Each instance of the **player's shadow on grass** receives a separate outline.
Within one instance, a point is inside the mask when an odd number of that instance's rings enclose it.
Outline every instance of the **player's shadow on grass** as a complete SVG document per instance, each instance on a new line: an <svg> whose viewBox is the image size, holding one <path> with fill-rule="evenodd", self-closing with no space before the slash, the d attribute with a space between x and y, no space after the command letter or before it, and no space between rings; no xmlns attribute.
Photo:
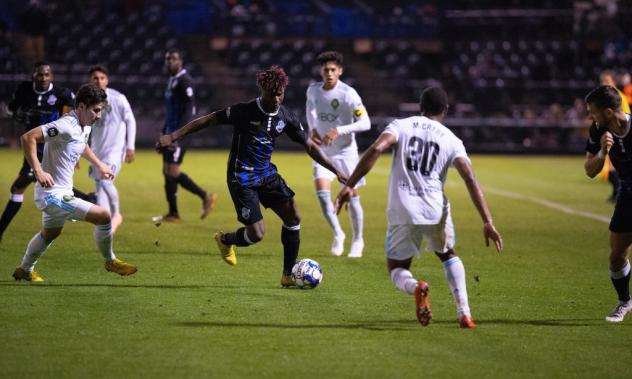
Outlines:
<svg viewBox="0 0 632 379"><path fill-rule="evenodd" d="M409 319L403 320L354 322L330 324L293 324L271 323L242 323L230 322L208 321L194 321L176 322L175 325L184 327L199 328L228 328L233 327L237 328L276 329L361 329L375 331L409 330L421 327L415 321Z"/></svg>
<svg viewBox="0 0 632 379"><path fill-rule="evenodd" d="M237 285L232 286L228 285L204 285L184 284L180 285L162 284L157 284L153 285L149 284L131 284L93 283L18 283L14 280L0 280L0 286L5 286L22 287L32 289L60 288L67 287L79 287L90 288L97 287L120 288L136 288L159 289L239 289L244 287Z"/></svg>
<svg viewBox="0 0 632 379"><path fill-rule="evenodd" d="M574 319L550 319L528 320L489 319L487 320L476 320L477 324L482 326L485 325L495 324L500 325L524 325L541 326L564 327L593 326L602 324L606 325L603 319L585 318L576 318Z"/></svg>

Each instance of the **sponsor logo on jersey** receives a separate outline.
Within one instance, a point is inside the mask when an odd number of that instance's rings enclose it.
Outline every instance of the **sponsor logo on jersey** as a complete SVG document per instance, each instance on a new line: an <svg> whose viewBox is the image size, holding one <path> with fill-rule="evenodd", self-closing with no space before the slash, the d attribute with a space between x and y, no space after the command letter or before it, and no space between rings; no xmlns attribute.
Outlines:
<svg viewBox="0 0 632 379"><path fill-rule="evenodd" d="M47 102L48 104L52 106L57 102L57 97L52 94L48 97Z"/></svg>
<svg viewBox="0 0 632 379"><path fill-rule="evenodd" d="M48 137L54 137L58 135L59 133L58 129L54 127L52 127L47 130Z"/></svg>
<svg viewBox="0 0 632 379"><path fill-rule="evenodd" d="M323 112L318 114L318 119L319 117L320 121L333 123L334 122L338 119L338 115L337 114L333 114Z"/></svg>
<svg viewBox="0 0 632 379"><path fill-rule="evenodd" d="M330 104L331 104L331 105L334 110L338 110L336 109L338 108L340 104L338 99L333 99Z"/></svg>
<svg viewBox="0 0 632 379"><path fill-rule="evenodd" d="M241 214L242 218L246 219L246 220L250 218L250 209L248 208L243 207L241 210Z"/></svg>
<svg viewBox="0 0 632 379"><path fill-rule="evenodd" d="M286 125L283 120L280 120L277 124L275 128L278 133L281 133L285 127Z"/></svg>

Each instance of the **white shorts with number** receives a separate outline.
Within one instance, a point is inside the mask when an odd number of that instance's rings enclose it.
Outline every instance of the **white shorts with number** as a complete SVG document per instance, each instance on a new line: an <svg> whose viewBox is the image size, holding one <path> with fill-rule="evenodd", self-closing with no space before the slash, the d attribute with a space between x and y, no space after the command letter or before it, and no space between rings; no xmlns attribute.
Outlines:
<svg viewBox="0 0 632 379"><path fill-rule="evenodd" d="M359 162L359 157L357 151L354 153L347 153L328 157L333 164L340 172L349 177ZM332 172L314 161L313 162L313 179L325 179L331 181L337 180L336 175ZM355 189L366 184L365 178L363 178L356 184Z"/></svg>
<svg viewBox="0 0 632 379"><path fill-rule="evenodd" d="M412 224L396 225L388 225L386 240L386 254L387 258L397 260L405 260L419 255L421 244L423 240L429 241L425 249L429 252L444 253L453 248L455 243L454 227L449 213L443 222L435 225L416 225Z"/></svg>
<svg viewBox="0 0 632 379"><path fill-rule="evenodd" d="M37 200L36 204L42 211L42 224L45 229L52 228L62 228L66 220L79 220L84 221L91 207L95 206L94 204L70 195L64 195L66 196L48 194L43 200Z"/></svg>

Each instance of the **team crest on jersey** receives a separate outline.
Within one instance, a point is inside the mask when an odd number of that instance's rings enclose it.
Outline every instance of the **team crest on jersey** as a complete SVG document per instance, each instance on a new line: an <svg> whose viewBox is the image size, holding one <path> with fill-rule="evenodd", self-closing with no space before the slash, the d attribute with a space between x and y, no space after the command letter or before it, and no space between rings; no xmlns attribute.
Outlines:
<svg viewBox="0 0 632 379"><path fill-rule="evenodd" d="M330 104L331 104L331 105L334 110L338 110L336 109L338 108L340 104L338 99L333 99Z"/></svg>
<svg viewBox="0 0 632 379"><path fill-rule="evenodd" d="M241 209L241 214L242 218L247 220L248 219L250 218L250 209L245 207Z"/></svg>
<svg viewBox="0 0 632 379"><path fill-rule="evenodd" d="M277 124L275 128L277 132L277 133L281 133L285 127L286 125L283 120L280 120Z"/></svg>
<svg viewBox="0 0 632 379"><path fill-rule="evenodd" d="M47 133L49 137L54 137L58 135L59 133L58 129L54 127L47 129Z"/></svg>
<svg viewBox="0 0 632 379"><path fill-rule="evenodd" d="M55 95L52 94L48 97L47 102L48 104L52 106L57 102L57 99Z"/></svg>

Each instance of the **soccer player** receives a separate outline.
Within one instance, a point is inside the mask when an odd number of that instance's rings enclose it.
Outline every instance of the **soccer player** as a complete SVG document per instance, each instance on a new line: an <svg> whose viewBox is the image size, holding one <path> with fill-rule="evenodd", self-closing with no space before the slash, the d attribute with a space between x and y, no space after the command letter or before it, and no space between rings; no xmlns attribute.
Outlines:
<svg viewBox="0 0 632 379"><path fill-rule="evenodd" d="M89 173L96 183L97 205L110 211L112 222L112 233L114 234L123 220L120 210L118 190L114 184L114 179L118 174L124 161L130 164L134 159L136 127L136 122L128 100L122 93L108 87L109 81L107 68L98 65L89 68L90 82L98 86L106 92L107 102L102 111L102 116L93 126L89 145L97 157L111 168L114 175L113 179L102 179L100 174L94 166L90 167Z"/></svg>
<svg viewBox="0 0 632 379"><path fill-rule="evenodd" d="M165 147L193 132L219 124L228 124L234 127L231 151L228 159L227 174L228 186L237 214L238 220L245 226L231 233L216 232L215 238L223 258L229 265L237 265L235 246L249 246L262 240L265 232L263 217L260 208L260 204L267 208L271 208L282 220L281 240L284 248L284 258L281 285L285 287L294 285L291 276L291 270L296 261L299 250L300 217L294 199L294 193L279 174L275 165L270 162L276 138L285 133L295 142L303 146L308 155L335 174L342 183L347 178L332 164L317 144L307 137L298 118L282 105L285 91L289 81L284 69L274 66L257 73L256 80L261 96L248 102L237 104L194 120L173 133L163 135L158 145Z"/></svg>
<svg viewBox="0 0 632 379"><path fill-rule="evenodd" d="M19 84L14 93L8 107L13 114L13 118L24 127L25 132L44 124L55 120L72 109L74 101L74 94L69 89L53 85L53 72L49 63L45 62L36 62L34 66L34 71L32 75L32 81L25 81ZM11 196L0 218L0 239L7 228L22 206L25 192L30 183L35 182L35 178L33 170L25 158L23 164L16 178L11 186ZM76 189L72 189L76 196L89 201L95 201L93 194L86 194ZM41 160L44 145L37 145L37 157Z"/></svg>
<svg viewBox="0 0 632 379"><path fill-rule="evenodd" d="M192 79L183 66L183 61L179 50L172 48L167 51L165 57L165 67L170 76L165 93L166 105L166 122L160 135L164 135L172 133L179 129L192 119L196 112ZM179 170L186 150L185 145L175 142L162 150L163 160L163 174L165 178L165 193L169 208L168 213L159 218L163 221L177 223L181 222L177 202L177 194L178 184L202 199L202 208L201 219L206 218L214 206L217 200L217 195L206 191L200 187L185 173Z"/></svg>
<svg viewBox="0 0 632 379"><path fill-rule="evenodd" d="M21 140L25 157L32 168L37 181L35 189L35 204L42 212L42 228L29 242L21 264L13 273L14 280L23 280L41 283L44 279L34 271L35 264L54 240L61 234L66 219L82 220L95 224L94 238L98 248L105 261L105 269L123 276L133 274L137 271L136 267L122 261L116 257L112 249L112 235L110 214L108 210L73 196L72 188L74 167L82 155L100 172L103 178L111 178L113 174L111 168L98 159L87 144L91 125L100 118L102 110L105 106L106 92L97 86L88 84L81 87L77 93L75 110L52 122L44 124L22 135ZM42 162L37 157L37 143L45 143Z"/></svg>
<svg viewBox="0 0 632 379"><path fill-rule="evenodd" d="M418 255L422 239L428 240L427 251L434 251L443 265L446 278L456 303L458 321L461 328L475 328L469 306L466 286L464 265L454 250L455 238L449 202L444 193L444 185L449 167L455 167L465 183L472 201L483 220L483 232L487 245L492 239L498 252L503 248L502 238L495 227L482 190L475 176L462 141L441 123L448 110L447 94L439 87L429 87L423 91L420 101L421 115L392 121L363 156L349 179L336 198L336 211L339 212L343 204L349 201L353 193L353 186L370 171L381 154L393 147L394 152L389 183L389 193L387 213L388 225L386 240L386 250L387 266L394 286L402 291L415 296L417 320L425 327L432 318L429 301L429 285L424 281L415 279L409 270L413 257Z"/></svg>
<svg viewBox="0 0 632 379"><path fill-rule="evenodd" d="M586 147L586 156L584 166L586 174L592 178L600 173L607 156L619 175L620 179L614 212L609 226L610 234L610 247L609 266L611 279L618 296L619 302L612 312L606 317L606 321L615 323L623 321L626 314L632 311L632 301L629 293L630 271L629 255L632 244L632 127L631 115L621 111L621 97L613 86L603 85L592 90L585 98L589 115L593 123L589 131L589 137Z"/></svg>
<svg viewBox="0 0 632 379"><path fill-rule="evenodd" d="M317 58L319 64L322 81L311 84L307 89L306 116L312 139L321 145L323 150L335 166L347 176L351 174L359 159L355 137L355 133L369 130L371 126L369 117L357 92L350 86L339 79L343 72L343 56L339 52L328 51L320 54ZM313 162L314 181L317 195L323 214L334 234L331 250L332 255L339 256L343 253L345 236L333 207L330 195L332 181L336 175L316 162ZM361 258L364 247L363 234L363 212L357 187L364 185L366 180L362 179L353 190L349 208L349 212L353 233L352 241L348 257Z"/></svg>

